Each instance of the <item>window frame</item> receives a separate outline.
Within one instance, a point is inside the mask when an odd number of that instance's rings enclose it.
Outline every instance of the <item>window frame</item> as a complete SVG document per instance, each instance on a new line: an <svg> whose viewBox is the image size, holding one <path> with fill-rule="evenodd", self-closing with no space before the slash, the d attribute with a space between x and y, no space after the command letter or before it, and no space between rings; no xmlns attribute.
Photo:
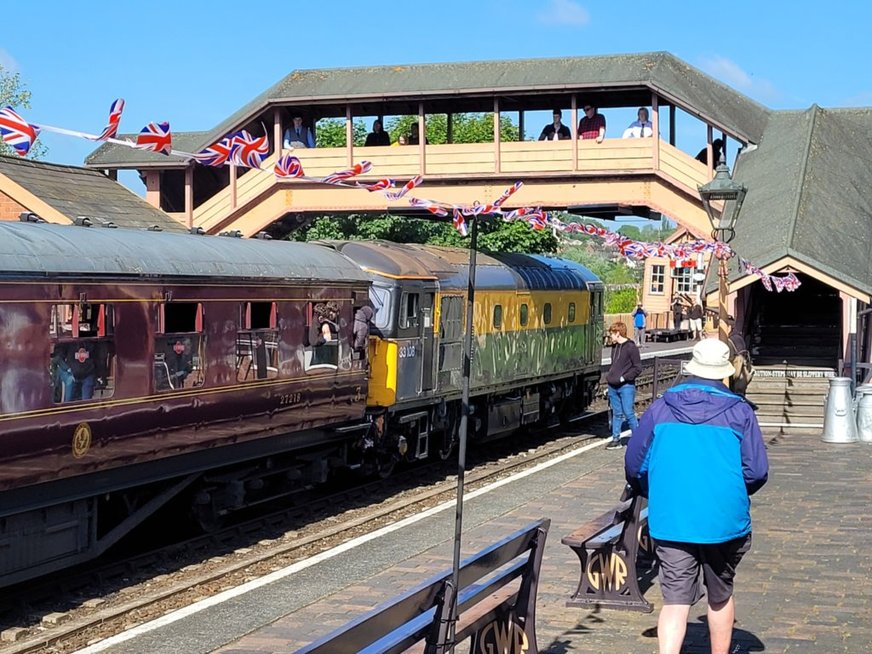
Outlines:
<svg viewBox="0 0 872 654"><path fill-rule="evenodd" d="M553 318L553 314L552 305L550 302L546 302L543 307L543 325L550 325Z"/></svg>
<svg viewBox="0 0 872 654"><path fill-rule="evenodd" d="M650 268L651 272L649 282L649 292L654 295L661 295L665 294L666 264L652 264Z"/></svg>

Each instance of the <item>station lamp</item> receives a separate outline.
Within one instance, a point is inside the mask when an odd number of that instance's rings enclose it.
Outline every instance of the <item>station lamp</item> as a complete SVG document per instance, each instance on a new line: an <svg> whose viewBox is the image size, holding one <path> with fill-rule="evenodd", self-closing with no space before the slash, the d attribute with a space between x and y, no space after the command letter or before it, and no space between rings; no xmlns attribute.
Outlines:
<svg viewBox="0 0 872 654"><path fill-rule="evenodd" d="M726 244L733 240L735 233L735 227L747 190L744 185L736 182L732 179L729 169L722 154L714 175L710 182L697 188L712 227L712 238L716 241ZM722 248L715 248L715 254L719 260L719 310L718 314L719 330L719 337L722 342L727 342L729 334L727 332L727 292L728 260L731 255ZM713 204L722 201L722 207L719 211Z"/></svg>

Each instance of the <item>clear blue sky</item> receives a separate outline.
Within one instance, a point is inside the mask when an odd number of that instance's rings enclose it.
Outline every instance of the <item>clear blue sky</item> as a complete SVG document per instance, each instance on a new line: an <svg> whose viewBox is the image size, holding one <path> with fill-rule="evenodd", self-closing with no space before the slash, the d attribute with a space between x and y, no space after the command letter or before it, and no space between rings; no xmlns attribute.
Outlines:
<svg viewBox="0 0 872 654"><path fill-rule="evenodd" d="M138 131L146 122L169 120L174 131L207 130L294 69L452 61L595 55L666 50L771 108L806 108L814 102L825 107L872 106L872 37L872 2L855 0L826 3L804 1L639 2L576 0L457 0L406 2L252 2L153 0L144 3L55 0L5 4L0 63L18 72L33 94L32 109L23 113L32 122L96 132L103 127L110 102L118 96L127 100L121 131ZM93 147L92 142L44 133L49 162L80 164Z"/></svg>

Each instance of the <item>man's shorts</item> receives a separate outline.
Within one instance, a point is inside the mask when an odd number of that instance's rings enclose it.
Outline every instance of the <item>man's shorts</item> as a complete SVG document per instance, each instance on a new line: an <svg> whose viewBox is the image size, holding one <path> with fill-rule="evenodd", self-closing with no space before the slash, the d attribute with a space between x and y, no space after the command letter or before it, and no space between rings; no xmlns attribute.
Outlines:
<svg viewBox="0 0 872 654"><path fill-rule="evenodd" d="M707 591L709 604L720 604L727 601L733 594L733 582L737 566L745 554L750 550L752 538L750 534L719 544L696 544L657 540L654 544L656 555L659 561L659 578L664 604L683 605L693 605L703 597L700 581L700 570Z"/></svg>

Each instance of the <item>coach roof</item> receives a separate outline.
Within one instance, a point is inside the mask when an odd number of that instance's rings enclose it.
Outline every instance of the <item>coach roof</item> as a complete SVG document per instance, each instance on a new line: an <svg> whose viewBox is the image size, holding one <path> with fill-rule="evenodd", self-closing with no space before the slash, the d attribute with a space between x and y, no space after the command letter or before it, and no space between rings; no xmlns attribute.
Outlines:
<svg viewBox="0 0 872 654"><path fill-rule="evenodd" d="M7 222L0 222L0 275L38 275L152 277L179 277L194 278L215 277L231 279L360 281L368 278L357 265L338 253L316 245L300 243L214 236L203 236L139 230Z"/></svg>

